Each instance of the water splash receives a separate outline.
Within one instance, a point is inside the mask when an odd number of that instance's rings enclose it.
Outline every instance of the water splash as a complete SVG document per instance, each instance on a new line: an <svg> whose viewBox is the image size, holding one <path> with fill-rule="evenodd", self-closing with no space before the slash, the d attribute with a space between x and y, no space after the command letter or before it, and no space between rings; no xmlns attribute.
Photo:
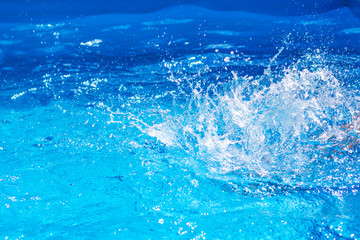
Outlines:
<svg viewBox="0 0 360 240"><path fill-rule="evenodd" d="M358 162L351 157L356 153L358 141L358 126L356 118L359 104L359 99L357 91L344 88L321 54L307 54L298 61L285 68L273 70L268 66L263 75L238 77L236 71L231 71L232 81L220 84L207 84L201 73L191 75L179 74L177 67L170 65L169 70L175 73L170 79L178 85L178 94L174 99L174 108L162 112L162 121L155 124L142 124L144 132L153 137L173 150L187 153L179 161L189 166L194 166L207 175L217 179L225 180L229 183L252 181L265 181L292 186L321 187L342 186L359 182ZM339 169L346 166L348 170L338 174ZM205 66L205 73L212 70ZM276 56L271 60L271 64L276 60Z"/></svg>

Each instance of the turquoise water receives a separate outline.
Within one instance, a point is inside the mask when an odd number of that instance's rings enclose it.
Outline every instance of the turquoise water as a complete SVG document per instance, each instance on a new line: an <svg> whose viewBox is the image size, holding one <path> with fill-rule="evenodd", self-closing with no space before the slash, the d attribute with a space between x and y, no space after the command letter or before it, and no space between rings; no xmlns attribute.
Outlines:
<svg viewBox="0 0 360 240"><path fill-rule="evenodd" d="M105 15L35 24L0 24L0 217L0 238L7 239L360 239L360 167L358 150L360 51L360 20L344 8L317 15L294 17L278 17L241 12L217 12L189 6L178 6L153 13L134 15Z"/></svg>

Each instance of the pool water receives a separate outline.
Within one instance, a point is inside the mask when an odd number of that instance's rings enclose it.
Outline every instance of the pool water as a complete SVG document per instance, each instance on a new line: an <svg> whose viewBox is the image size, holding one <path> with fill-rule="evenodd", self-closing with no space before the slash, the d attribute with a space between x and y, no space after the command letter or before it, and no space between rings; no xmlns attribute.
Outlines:
<svg viewBox="0 0 360 240"><path fill-rule="evenodd" d="M360 239L360 164L358 148L359 141L360 83L360 21L346 7L321 14L294 17L281 17L242 12L220 12L182 5L147 14L110 14L42 23L0 23L0 239Z"/></svg>

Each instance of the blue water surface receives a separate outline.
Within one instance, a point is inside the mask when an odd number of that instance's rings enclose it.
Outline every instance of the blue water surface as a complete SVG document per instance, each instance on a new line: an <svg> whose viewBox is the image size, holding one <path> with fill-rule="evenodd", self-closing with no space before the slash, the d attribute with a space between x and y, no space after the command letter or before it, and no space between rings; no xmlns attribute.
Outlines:
<svg viewBox="0 0 360 240"><path fill-rule="evenodd" d="M280 17L243 12L220 12L187 5L181 5L152 13L140 14L112 14L38 23L0 23L0 239L360 239L360 167L358 147L359 142L360 70L360 22L347 7L316 15Z"/></svg>

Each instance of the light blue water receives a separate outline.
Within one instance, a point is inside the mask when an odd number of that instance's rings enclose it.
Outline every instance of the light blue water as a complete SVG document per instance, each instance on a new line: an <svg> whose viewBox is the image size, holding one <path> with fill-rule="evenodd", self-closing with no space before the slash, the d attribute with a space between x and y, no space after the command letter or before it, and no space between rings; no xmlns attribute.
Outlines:
<svg viewBox="0 0 360 240"><path fill-rule="evenodd" d="M154 13L137 15L106 15L39 24L0 24L0 239L360 239L360 168L358 148L359 129L360 21L345 8L318 15L297 17L278 17L240 12L218 12L187 6L179 6Z"/></svg>

